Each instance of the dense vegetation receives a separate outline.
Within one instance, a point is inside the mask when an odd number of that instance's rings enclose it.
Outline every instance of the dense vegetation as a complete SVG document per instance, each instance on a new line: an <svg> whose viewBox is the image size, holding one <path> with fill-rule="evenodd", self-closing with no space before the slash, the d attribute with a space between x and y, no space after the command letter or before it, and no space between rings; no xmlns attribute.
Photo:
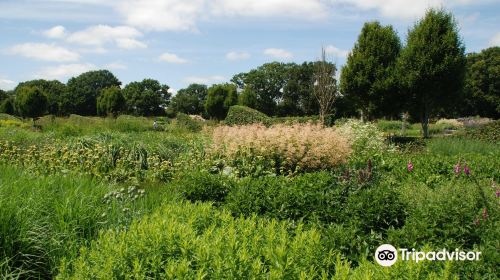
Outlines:
<svg viewBox="0 0 500 280"><path fill-rule="evenodd" d="M286 278L363 277L367 272L383 280L407 274L413 279L449 279L453 277L494 279L498 273L498 253L500 157L498 143L476 140L486 126L472 125L472 120L455 121L462 124L455 136L438 136L412 144L387 145L383 136L401 125L363 123L355 120L340 120L331 128L308 124L227 127L204 124L186 115L179 120L157 119L159 126L153 129L150 119L123 116L106 119L94 117L40 118L37 129L15 117L3 115L0 119L0 237L0 274L4 278L57 278L198 277ZM421 250L437 250L443 248L482 251L480 262L399 262L388 270L373 263L373 253L376 247L384 243ZM434 133L443 133L454 121L444 120L431 126ZM301 148L313 148L302 154Z"/></svg>
<svg viewBox="0 0 500 280"><path fill-rule="evenodd" d="M208 86L193 84L172 96L168 86L150 78L124 85L108 70L91 71L69 80L67 85L56 81L35 80L22 83L12 92L0 92L0 226L0 279L401 279L498 279L500 258L500 121L477 117L451 118L479 113L492 118L498 117L498 47L465 56L453 16L441 10L432 10L412 28L404 46L391 28L372 21L364 26L337 85L336 66L324 60L299 64L270 63L234 76L231 83ZM387 244L419 251L458 250L482 252L479 261L398 261L391 267L382 267L373 259L377 246ZM332 111L326 113L315 92L322 86L329 88L335 102ZM456 96L466 100L466 107L443 101Z"/></svg>

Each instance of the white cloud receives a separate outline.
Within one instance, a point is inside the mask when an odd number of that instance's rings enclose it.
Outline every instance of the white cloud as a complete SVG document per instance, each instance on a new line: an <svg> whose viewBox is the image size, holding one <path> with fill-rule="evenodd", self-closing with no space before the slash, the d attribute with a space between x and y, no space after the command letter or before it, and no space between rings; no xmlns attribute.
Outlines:
<svg viewBox="0 0 500 280"><path fill-rule="evenodd" d="M210 84L211 84L223 81L225 80L225 77L219 75L216 75L212 76L204 76L206 77L198 76L193 76L187 77L183 80L187 83Z"/></svg>
<svg viewBox="0 0 500 280"><path fill-rule="evenodd" d="M14 81L8 79L0 78L0 89L6 90L10 90L14 89L17 83Z"/></svg>
<svg viewBox="0 0 500 280"><path fill-rule="evenodd" d="M255 0L215 0L212 4L212 9L215 14L234 16L272 17L291 17L310 20L319 19L323 18L327 16L327 7L322 0L263 0L259 1Z"/></svg>
<svg viewBox="0 0 500 280"><path fill-rule="evenodd" d="M490 46L500 46L500 32L496 33L490 41Z"/></svg>
<svg viewBox="0 0 500 280"><path fill-rule="evenodd" d="M173 88L169 88L168 91L170 93L174 96L177 94L178 90Z"/></svg>
<svg viewBox="0 0 500 280"><path fill-rule="evenodd" d="M171 53L166 52L162 54L161 54L159 58L160 61L177 64L184 64L188 62L189 61L185 59L178 56L178 55Z"/></svg>
<svg viewBox="0 0 500 280"><path fill-rule="evenodd" d="M328 14L329 5L323 0L209 0L126 0L115 3L115 8L125 20L128 25L147 30L164 31L196 31L198 22L202 20L224 16L265 17L278 18L288 18L292 17L307 21L321 19L325 18Z"/></svg>
<svg viewBox="0 0 500 280"><path fill-rule="evenodd" d="M124 70L128 68L127 65L124 64L119 62L114 62L104 65L105 70L106 69L119 70Z"/></svg>
<svg viewBox="0 0 500 280"><path fill-rule="evenodd" d="M57 39L64 38L66 35L66 31L64 27L60 25L56 26L55 26L43 32L43 35L49 38Z"/></svg>
<svg viewBox="0 0 500 280"><path fill-rule="evenodd" d="M287 60L293 58L293 54L287 50L275 48L269 48L264 50L264 54L268 56L270 56L276 59L285 60Z"/></svg>
<svg viewBox="0 0 500 280"><path fill-rule="evenodd" d="M177 0L127 0L122 3L118 4L117 9L125 19L127 24L148 30L165 31L183 31L196 30L196 23L203 11L204 5L206 0L193 0L189 1Z"/></svg>
<svg viewBox="0 0 500 280"><path fill-rule="evenodd" d="M135 39L127 38L120 38L116 40L117 46L122 49L130 49L143 48L147 48L147 46L146 44Z"/></svg>
<svg viewBox="0 0 500 280"><path fill-rule="evenodd" d="M39 60L61 62L67 62L78 61L80 57L78 53L56 45L55 44L33 43L25 43L16 45L10 48L10 53L23 56L29 58L33 58Z"/></svg>
<svg viewBox="0 0 500 280"><path fill-rule="evenodd" d="M73 77L85 72L96 69L95 65L88 63L83 64L65 64L53 67L47 67L42 69L37 73L35 74L35 78L52 79L56 79L61 80L66 78Z"/></svg>
<svg viewBox="0 0 500 280"><path fill-rule="evenodd" d="M139 41L135 38L142 36L142 33L133 27L125 26L118 26L114 27L106 25L96 25L83 30L72 33L66 38L68 42L86 45L101 47L106 44L110 43L114 43L120 48L124 49L145 48L148 46L144 43Z"/></svg>
<svg viewBox="0 0 500 280"><path fill-rule="evenodd" d="M241 52L231 51L226 54L226 59L233 61L241 60L245 60L249 58L250 58L250 54L247 52Z"/></svg>
<svg viewBox="0 0 500 280"><path fill-rule="evenodd" d="M339 58L344 58L348 56L349 51L340 49L332 45L329 45L325 47L325 50L326 54L332 55Z"/></svg>
<svg viewBox="0 0 500 280"><path fill-rule="evenodd" d="M407 20L415 19L424 15L426 10L430 8L438 8L443 7L447 8L459 6L473 5L484 3L493 2L490 0L415 0L329 0L335 5L348 4L353 6L362 10L375 10L385 17L403 19Z"/></svg>

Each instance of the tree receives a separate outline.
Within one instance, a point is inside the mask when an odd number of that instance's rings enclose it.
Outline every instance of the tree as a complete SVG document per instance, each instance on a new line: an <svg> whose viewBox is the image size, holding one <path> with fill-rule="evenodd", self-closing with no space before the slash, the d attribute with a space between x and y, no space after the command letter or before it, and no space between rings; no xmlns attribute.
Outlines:
<svg viewBox="0 0 500 280"><path fill-rule="evenodd" d="M26 86L18 89L16 93L15 102L15 107L21 117L26 118L28 117L33 119L33 123L34 125L35 119L43 115L46 111L48 102L46 97L42 90L36 87L30 87Z"/></svg>
<svg viewBox="0 0 500 280"><path fill-rule="evenodd" d="M442 10L431 9L426 14L424 18L417 22L413 28L409 31L405 48L402 50L398 65L401 80L409 94L407 98L409 102L409 110L412 115L420 117L424 137L428 137L428 125L430 116L439 110L444 108L452 103L453 99L457 99L462 88L465 66L464 46L459 36L457 24L452 15Z"/></svg>
<svg viewBox="0 0 500 280"><path fill-rule="evenodd" d="M238 100L238 104L244 106L249 107L255 109L257 106L257 95L250 85L247 85L242 91L239 96Z"/></svg>
<svg viewBox="0 0 500 280"><path fill-rule="evenodd" d="M313 93L313 89L315 70L317 62L305 62L300 65L292 65L288 70L288 75L287 82L283 90L283 98L278 109L279 115L286 116L300 116L317 114L319 109L319 105ZM330 66L334 65L327 62Z"/></svg>
<svg viewBox="0 0 500 280"><path fill-rule="evenodd" d="M462 109L461 113L468 115L479 115L496 119L500 118L500 47L491 47L480 52L468 54L467 57L464 91L464 102L459 104Z"/></svg>
<svg viewBox="0 0 500 280"><path fill-rule="evenodd" d="M247 73L240 73L234 76L231 80L234 83L242 90L248 86L256 93L256 109L269 115L276 115L277 113L276 107L282 102L283 96L283 91L288 79L288 70L295 64L288 64L276 62L264 64L256 69L254 69Z"/></svg>
<svg viewBox="0 0 500 280"><path fill-rule="evenodd" d="M126 106L125 100L121 92L121 90L118 86L114 86L109 88L103 89L101 94L97 100L97 110L99 115L110 115L114 117L118 116L119 113L123 112Z"/></svg>
<svg viewBox="0 0 500 280"><path fill-rule="evenodd" d="M14 105L13 98L10 97L5 99L0 103L0 113L4 113L6 114L13 115L15 114L15 110Z"/></svg>
<svg viewBox="0 0 500 280"><path fill-rule="evenodd" d="M127 111L135 115L146 116L164 115L166 107L169 103L172 94L168 92L169 88L167 85L162 85L159 81L152 79L145 79L140 82L131 82L124 88L122 92L127 104Z"/></svg>
<svg viewBox="0 0 500 280"><path fill-rule="evenodd" d="M396 63L401 47L400 40L392 26L382 26L378 21L365 23L354 47L348 56L346 64L341 71L340 86L342 94L349 99L361 110L362 116L368 119L375 117L388 116L396 114L399 106L395 106L396 102L399 98L396 93L398 93L395 72Z"/></svg>
<svg viewBox="0 0 500 280"><path fill-rule="evenodd" d="M7 93L4 91L0 89L0 103L7 99L9 97Z"/></svg>
<svg viewBox="0 0 500 280"><path fill-rule="evenodd" d="M67 84L68 88L67 94L62 98L61 105L67 113L73 113L83 115L96 115L97 111L96 105L97 103L97 98L103 89L114 86L120 86L121 82L110 72L107 70L100 70L96 71L90 71L69 79Z"/></svg>
<svg viewBox="0 0 500 280"><path fill-rule="evenodd" d="M169 107L174 113L181 112L186 114L199 115L203 114L204 110L204 105L207 95L207 86L200 84L190 84L187 88L179 90L177 94L172 97Z"/></svg>
<svg viewBox="0 0 500 280"><path fill-rule="evenodd" d="M338 94L337 83L335 76L336 72L336 66L327 62L326 57L326 52L324 48L322 48L321 60L317 63L315 68L314 83L313 93L318 102L319 106L319 118L321 123L324 124L325 119L325 115L329 113L337 95Z"/></svg>
<svg viewBox="0 0 500 280"><path fill-rule="evenodd" d="M236 86L231 84L218 84L212 86L208 89L208 93L207 98L205 104L205 109L209 117L221 120L225 118L230 107L237 104L238 97L237 93Z"/></svg>
<svg viewBox="0 0 500 280"><path fill-rule="evenodd" d="M67 89L66 85L57 80L53 80L49 81L42 79L38 79L19 83L17 87L13 90L17 93L17 89L27 86L30 87L36 87L43 91L43 92L47 97L47 110L49 114L60 115L65 113L64 108L62 108L62 101L66 93L67 95Z"/></svg>

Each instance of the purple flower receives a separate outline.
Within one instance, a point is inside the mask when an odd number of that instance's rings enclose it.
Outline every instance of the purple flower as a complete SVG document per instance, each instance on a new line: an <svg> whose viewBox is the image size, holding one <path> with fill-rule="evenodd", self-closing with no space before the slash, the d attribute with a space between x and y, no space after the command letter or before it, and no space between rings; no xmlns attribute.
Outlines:
<svg viewBox="0 0 500 280"><path fill-rule="evenodd" d="M499 198L500 196L500 191L498 188L495 193L496 197Z"/></svg>
<svg viewBox="0 0 500 280"><path fill-rule="evenodd" d="M407 168L408 171L411 172L412 172L414 166L413 165L411 161L408 161Z"/></svg>
<svg viewBox="0 0 500 280"><path fill-rule="evenodd" d="M456 175L460 175L459 174L461 170L460 160L454 167L454 172Z"/></svg>
<svg viewBox="0 0 500 280"><path fill-rule="evenodd" d="M468 177L470 174L470 170L466 163L465 162L463 170L464 174L466 174Z"/></svg>

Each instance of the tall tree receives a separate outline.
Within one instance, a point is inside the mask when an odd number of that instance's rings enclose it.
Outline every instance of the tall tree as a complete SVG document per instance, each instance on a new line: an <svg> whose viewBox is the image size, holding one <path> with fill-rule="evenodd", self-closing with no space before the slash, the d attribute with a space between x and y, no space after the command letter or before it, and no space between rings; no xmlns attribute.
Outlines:
<svg viewBox="0 0 500 280"><path fill-rule="evenodd" d="M336 77L336 66L331 64L327 62L326 56L326 52L324 48L322 48L321 60L317 62L315 66L314 79L314 84L313 93L318 102L319 106L319 118L321 123L324 124L326 114L330 113L331 110L338 93Z"/></svg>
<svg viewBox="0 0 500 280"><path fill-rule="evenodd" d="M347 62L341 71L340 87L343 95L350 100L360 109L363 116L369 119L382 116L397 114L393 109L399 107L394 104L398 100L397 91L397 80L394 74L397 58L400 52L401 46L400 40L392 26L382 26L378 21L365 23L354 47L348 56Z"/></svg>
<svg viewBox="0 0 500 280"><path fill-rule="evenodd" d="M399 61L399 69L401 80L409 93L407 97L410 113L420 118L422 125L423 136L428 138L428 123L431 115L450 104L459 97L465 71L465 61L464 46L458 33L457 23L451 14L441 10L431 9L426 14L424 18L417 22L408 34L406 46L402 51Z"/></svg>
<svg viewBox="0 0 500 280"><path fill-rule="evenodd" d="M47 106L47 97L40 88L34 87L25 86L18 89L16 93L15 102L15 107L19 114L21 116L25 118L32 118L34 123L36 118L40 117L46 112Z"/></svg>
<svg viewBox="0 0 500 280"><path fill-rule="evenodd" d="M483 50L479 53L472 53L467 55L467 61L464 90L464 104L460 104L462 115L478 115L498 119L500 118L500 47L493 47Z"/></svg>
<svg viewBox="0 0 500 280"><path fill-rule="evenodd" d="M205 104L205 108L207 113L209 117L220 120L224 119L226 116L230 106L236 105L238 100L237 90L235 85L229 84L219 84L211 86L208 90L208 95Z"/></svg>
<svg viewBox="0 0 500 280"><path fill-rule="evenodd" d="M47 110L49 114L60 115L65 113L64 109L62 106L62 101L66 93L67 95L67 89L66 85L56 80L52 80L50 81L42 79L32 80L24 82L19 83L13 92L17 92L18 89L25 86L32 87L36 87L43 91L47 98Z"/></svg>
<svg viewBox="0 0 500 280"><path fill-rule="evenodd" d="M120 87L114 86L109 88L103 89L100 95L97 100L97 109L99 115L110 115L114 117L123 112L126 106L126 103L121 91Z"/></svg>
<svg viewBox="0 0 500 280"><path fill-rule="evenodd" d="M121 82L110 72L107 70L100 70L96 71L90 71L69 79L67 84L68 90L67 94L65 94L61 103L63 108L67 109L67 113L73 113L83 115L96 115L97 111L96 106L97 102L97 98L103 89L114 86L120 86Z"/></svg>
<svg viewBox="0 0 500 280"><path fill-rule="evenodd" d="M165 110L170 101L171 94L167 85L162 85L159 81L152 79L145 79L140 82L131 82L124 88L122 92L127 104L127 110L134 115L146 116L163 115L165 114Z"/></svg>
<svg viewBox="0 0 500 280"><path fill-rule="evenodd" d="M314 76L317 62L305 62L300 65L292 65L289 69L287 82L283 90L283 100L278 109L280 115L285 116L294 116L313 115L318 113L319 107L318 103L313 93ZM328 62L327 62L330 67L334 65Z"/></svg>
<svg viewBox="0 0 500 280"><path fill-rule="evenodd" d="M179 90L176 95L172 97L169 107L175 113L179 112L187 114L192 114L199 115L203 114L204 110L204 105L207 95L207 86L200 84L190 84L187 88Z"/></svg>
<svg viewBox="0 0 500 280"><path fill-rule="evenodd" d="M256 109L269 115L277 115L276 107L283 101L283 91L289 77L288 73L289 69L295 64L287 64L276 62L264 64L261 66L246 73L241 73L234 76L231 81L237 85L241 90L249 86L255 92L257 101L255 110Z"/></svg>

